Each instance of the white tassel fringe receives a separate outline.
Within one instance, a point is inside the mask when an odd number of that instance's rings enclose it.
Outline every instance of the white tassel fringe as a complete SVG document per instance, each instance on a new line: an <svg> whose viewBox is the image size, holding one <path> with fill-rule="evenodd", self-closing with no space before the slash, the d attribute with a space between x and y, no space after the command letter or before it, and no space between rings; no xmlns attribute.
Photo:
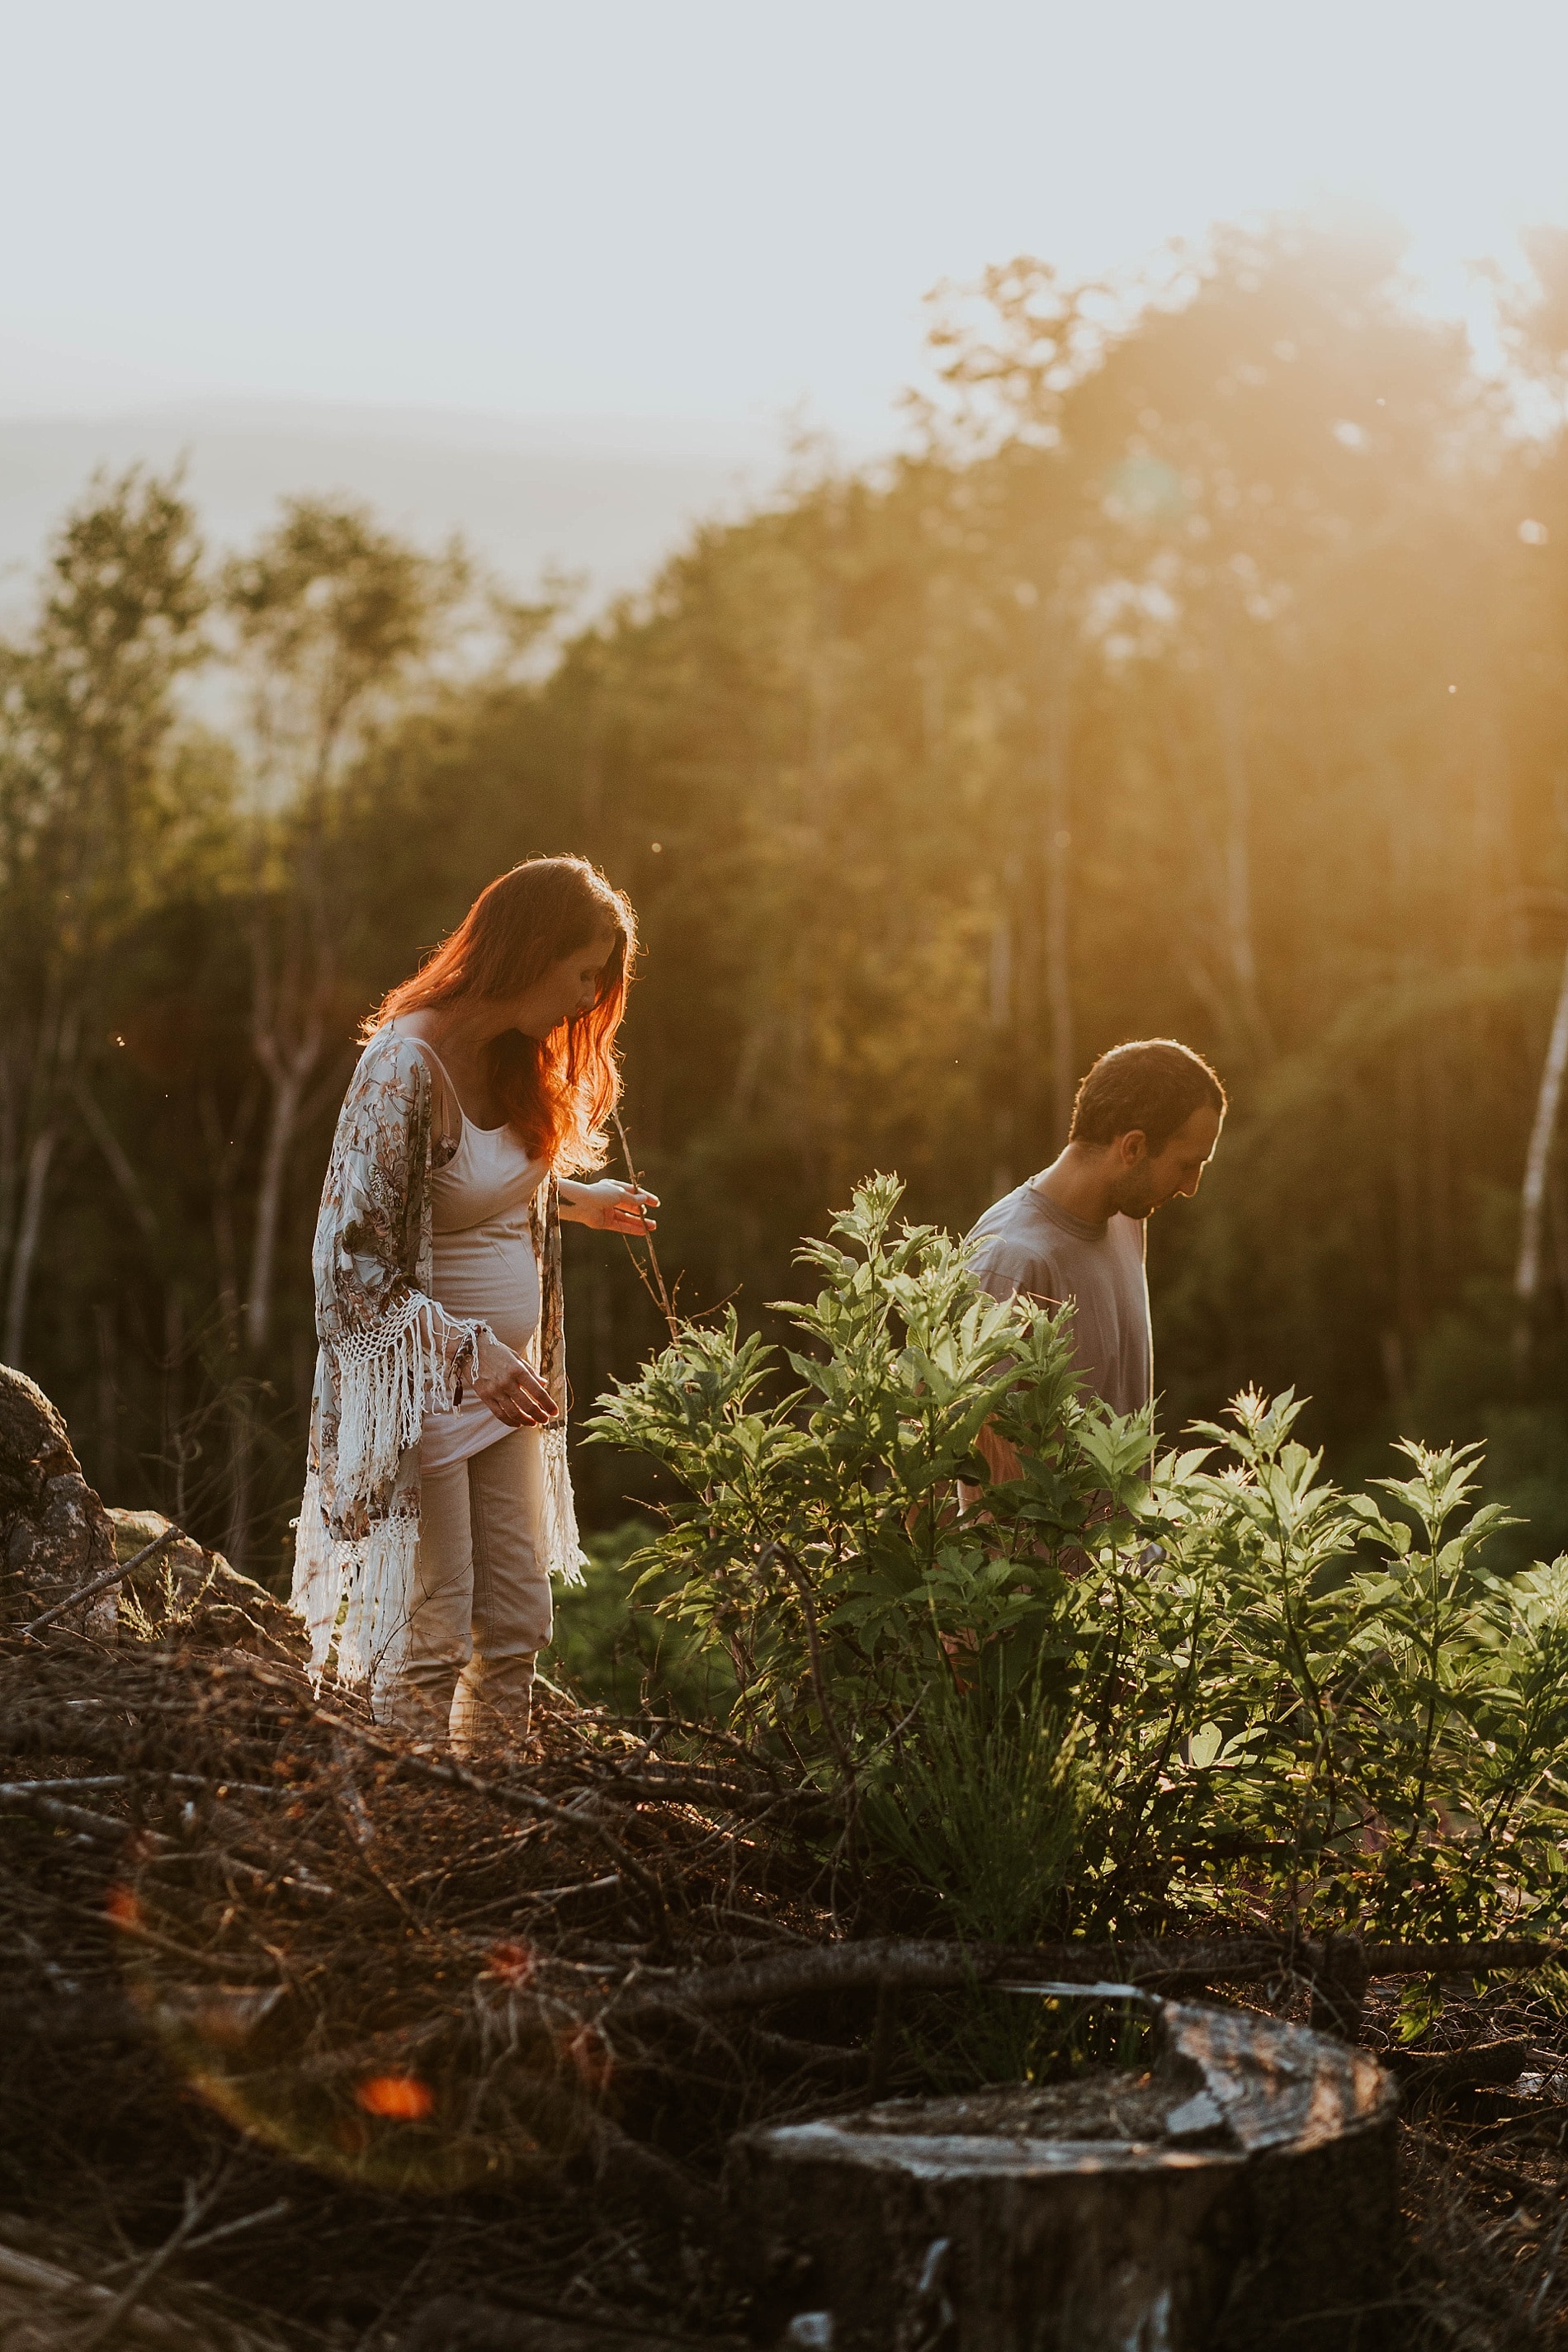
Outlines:
<svg viewBox="0 0 1568 2352"><path fill-rule="evenodd" d="M305 1622L310 1635L311 1675L320 1683L335 1652L335 1672L340 1681L382 1686L400 1670L408 1647L413 1582L419 1532L417 1518L401 1514L383 1520L360 1540L334 1540L330 1535L321 1504L318 1479L312 1475L307 1483L298 1528L292 1605Z"/></svg>
<svg viewBox="0 0 1568 2352"><path fill-rule="evenodd" d="M425 1413L455 1409L459 1385L446 1355L442 1337L458 1330L473 1341L480 1324L448 1316L436 1302L416 1292L372 1329L354 1333L331 1348L339 1381L338 1482L340 1491L353 1495L378 1495L389 1488L405 1452L418 1444Z"/></svg>
<svg viewBox="0 0 1568 2352"><path fill-rule="evenodd" d="M298 1524L292 1602L310 1630L311 1674L321 1679L335 1645L337 1675L343 1680L384 1682L397 1671L407 1647L419 1528L415 1490L396 1496L394 1509L357 1539L333 1539L321 1507L319 1479L313 1472L308 1478ZM454 1410L460 1387L442 1341L455 1331L474 1341L480 1325L452 1316L417 1292L372 1329L353 1334L332 1349L339 1390L337 1487L341 1494L390 1500L403 1457L418 1443L425 1412Z"/></svg>
<svg viewBox="0 0 1568 2352"><path fill-rule="evenodd" d="M585 1558L581 1546L569 1468L565 1416L542 1429L539 1520L536 1534L538 1555L548 1574L558 1578L568 1587L582 1587Z"/></svg>
<svg viewBox="0 0 1568 2352"><path fill-rule="evenodd" d="M298 1520L292 1603L310 1632L311 1674L320 1681L335 1652L338 1677L383 1687L396 1675L407 1652L419 1528L413 1490L396 1496L398 1507L358 1539L333 1539L321 1507L319 1478L309 1475ZM337 1344L332 1350L340 1391L336 1485L340 1495L390 1496L403 1457L419 1440L425 1413L456 1409L459 1387L441 1341L456 1330L474 1340L482 1326L450 1316L431 1299L416 1293L377 1326ZM565 1412L542 1432L537 1553L547 1572L570 1586L582 1586L584 1564L569 1470Z"/></svg>

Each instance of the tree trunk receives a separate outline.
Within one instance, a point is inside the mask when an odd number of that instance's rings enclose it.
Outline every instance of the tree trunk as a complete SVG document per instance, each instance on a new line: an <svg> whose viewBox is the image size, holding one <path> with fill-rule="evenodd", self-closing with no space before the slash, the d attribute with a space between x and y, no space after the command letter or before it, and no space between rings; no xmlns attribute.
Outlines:
<svg viewBox="0 0 1568 2352"><path fill-rule="evenodd" d="M79 1031L79 1013L74 1006L62 1006L63 992L57 976L48 982L48 1004L38 1024L29 1089L31 1141L26 1148L9 1270L4 1334L0 1338L5 1361L21 1364L31 1282L47 1206L48 1181L56 1150L65 1130L63 1107L71 1086Z"/></svg>
<svg viewBox="0 0 1568 2352"><path fill-rule="evenodd" d="M282 971L274 973L263 907L256 908L252 934L254 981L252 1034L254 1051L268 1080L271 1095L258 1187L249 1283L244 1316L244 1340L252 1358L259 1356L268 1339L283 1199L290 1155L307 1086L324 1052L333 976L333 961L313 845L298 880L296 897L287 908Z"/></svg>
<svg viewBox="0 0 1568 2352"><path fill-rule="evenodd" d="M97 1343L96 1446L95 1475L99 1491L112 1496L119 1492L119 1423L118 1332L113 1304L101 1300L93 1307Z"/></svg>
<svg viewBox="0 0 1568 2352"><path fill-rule="evenodd" d="M1131 2071L1109 2095L1103 2069L1070 2085L995 2085L957 2097L898 2100L859 2113L742 2132L731 2142L725 2177L734 2246L771 2336L851 2352L940 2343L963 2352L1240 2352L1289 2339L1323 2310L1325 2278L1332 2274L1336 2346L1369 2347L1378 2341L1398 2256L1397 2090L1370 2056L1330 2038L1254 2013L1155 2004L1156 2066L1134 2086ZM1119 2104L1145 2103L1124 2121Z"/></svg>
<svg viewBox="0 0 1568 2352"><path fill-rule="evenodd" d="M1255 950L1250 864L1250 823L1251 784L1233 688L1223 665L1215 658L1216 699L1226 792L1222 901L1227 955L1240 1017L1240 1024L1255 1051L1267 1055L1273 1048L1261 1003Z"/></svg>
<svg viewBox="0 0 1568 2352"><path fill-rule="evenodd" d="M18 1370L22 1366L27 1307L33 1269L42 1229L49 1172L61 1131L58 1121L51 1121L37 1133L28 1154L18 1227L12 1260L7 1297L4 1342L4 1360Z"/></svg>
<svg viewBox="0 0 1568 2352"><path fill-rule="evenodd" d="M73 1086L74 1099L91 1137L98 1145L151 1250L157 1251L160 1238L156 1217L140 1178L83 1076L78 1076Z"/></svg>
<svg viewBox="0 0 1568 2352"><path fill-rule="evenodd" d="M1014 1180L1011 1160L1013 1131L1014 1072L1011 1051L1015 990L1011 871L1004 861L1003 898L994 912L991 940L989 1012L997 1082L994 1090L993 1122L994 1161L991 1175L992 1199L999 1199L1011 1189Z"/></svg>
<svg viewBox="0 0 1568 2352"><path fill-rule="evenodd" d="M21 1181L21 1153L16 1089L11 1052L0 1050L0 1267L9 1263Z"/></svg>
<svg viewBox="0 0 1568 2352"><path fill-rule="evenodd" d="M1533 1313L1540 1283L1544 1211L1551 1152L1560 1108L1564 1073L1568 1066L1568 958L1565 954L1551 1034L1539 1087L1521 1190L1520 1243L1514 1286L1516 1303L1513 1349L1516 1365L1521 1372L1528 1368L1531 1346Z"/></svg>
<svg viewBox="0 0 1568 2352"><path fill-rule="evenodd" d="M239 1274L233 1205L234 1167L232 1153L248 1128L257 1097L252 1086L236 1123L241 1135L227 1139L214 1089L204 1085L198 1096L198 1112L209 1158L211 1210L214 1244L226 1344L234 1346L239 1309Z"/></svg>
<svg viewBox="0 0 1568 2352"><path fill-rule="evenodd" d="M184 1319L183 1297L177 1286L172 1283L165 1289L162 1402L162 1451L165 1467L173 1472L173 1516L176 1523L184 1525L187 1509L187 1469L200 1449L185 1428L184 1407Z"/></svg>
<svg viewBox="0 0 1568 2352"><path fill-rule="evenodd" d="M284 1187L304 1087L321 1047L319 1027L289 1055L278 1051L268 1066L273 1077L273 1094L258 1189L249 1288L245 1311L246 1342L251 1356L258 1356L268 1342Z"/></svg>
<svg viewBox="0 0 1568 2352"><path fill-rule="evenodd" d="M242 1378L231 1381L226 1403L229 1426L229 1519L225 1539L225 1549L231 1565L244 1574L247 1559L253 1441L253 1411L250 1387Z"/></svg>
<svg viewBox="0 0 1568 2352"><path fill-rule="evenodd" d="M1071 973L1070 885L1070 814L1068 670L1065 657L1057 662L1047 709L1043 846L1045 882L1044 934L1045 993L1049 1031L1050 1111L1049 1148L1053 1157L1068 1140L1078 1076ZM1064 625L1059 611L1056 615L1058 627Z"/></svg>

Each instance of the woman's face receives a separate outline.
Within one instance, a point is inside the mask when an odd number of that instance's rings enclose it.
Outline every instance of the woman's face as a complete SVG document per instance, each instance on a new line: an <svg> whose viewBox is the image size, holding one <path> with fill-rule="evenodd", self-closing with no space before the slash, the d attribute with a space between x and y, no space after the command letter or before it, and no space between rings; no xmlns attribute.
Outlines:
<svg viewBox="0 0 1568 2352"><path fill-rule="evenodd" d="M561 959L511 1003L510 1024L541 1040L563 1023L592 1009L605 970L616 950L614 935L603 934Z"/></svg>

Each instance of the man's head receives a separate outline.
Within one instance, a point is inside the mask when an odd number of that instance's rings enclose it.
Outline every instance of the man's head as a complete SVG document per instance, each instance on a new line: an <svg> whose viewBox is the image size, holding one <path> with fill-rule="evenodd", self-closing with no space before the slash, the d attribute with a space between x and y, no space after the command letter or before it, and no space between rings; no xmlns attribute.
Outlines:
<svg viewBox="0 0 1568 2352"><path fill-rule="evenodd" d="M1111 1202L1120 1213L1142 1219L1168 1199L1194 1194L1217 1141L1227 1101L1217 1075L1200 1055L1172 1040L1143 1040L1122 1044L1102 1055L1081 1081L1075 1099L1069 1141L1104 1154Z"/></svg>

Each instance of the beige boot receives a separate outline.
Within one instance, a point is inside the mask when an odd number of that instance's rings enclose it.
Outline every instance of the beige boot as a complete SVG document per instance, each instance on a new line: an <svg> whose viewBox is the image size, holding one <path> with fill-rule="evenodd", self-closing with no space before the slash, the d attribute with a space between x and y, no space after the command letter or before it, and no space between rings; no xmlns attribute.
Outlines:
<svg viewBox="0 0 1568 2352"><path fill-rule="evenodd" d="M488 1664L476 1658L458 1680L450 1714L450 1734L453 1752L463 1759L499 1751L525 1752L530 1738L535 1657L532 1654Z"/></svg>
<svg viewBox="0 0 1568 2352"><path fill-rule="evenodd" d="M433 1669L404 1669L384 1687L371 1691L372 1719L379 1726L395 1730L416 1741L446 1748L459 1671L454 1664Z"/></svg>

